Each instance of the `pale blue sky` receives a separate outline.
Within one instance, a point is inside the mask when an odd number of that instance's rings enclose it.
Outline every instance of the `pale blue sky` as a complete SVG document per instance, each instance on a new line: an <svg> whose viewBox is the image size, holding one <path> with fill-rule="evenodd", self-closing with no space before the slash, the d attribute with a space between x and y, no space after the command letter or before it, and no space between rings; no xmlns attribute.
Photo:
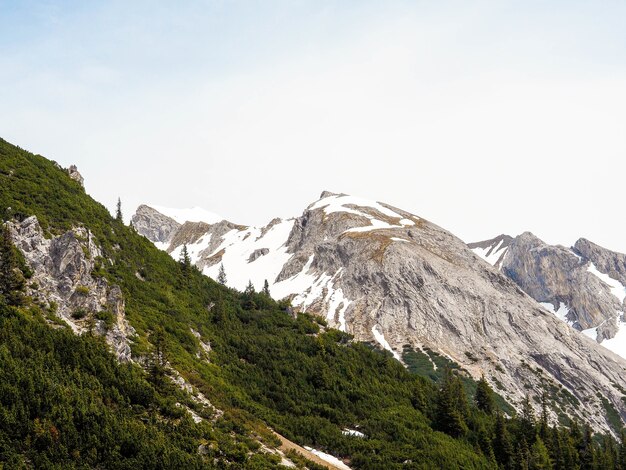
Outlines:
<svg viewBox="0 0 626 470"><path fill-rule="evenodd" d="M0 137L66 165L78 164L92 196L111 207L120 195L127 213L143 202L177 207L202 206L238 223L261 224L276 216L296 216L325 189L386 201L434 221L468 241L529 230L551 242L572 243L580 235L626 253L622 208L626 143L626 2L525 1L455 2L240 1L172 2L41 2L0 0Z"/></svg>

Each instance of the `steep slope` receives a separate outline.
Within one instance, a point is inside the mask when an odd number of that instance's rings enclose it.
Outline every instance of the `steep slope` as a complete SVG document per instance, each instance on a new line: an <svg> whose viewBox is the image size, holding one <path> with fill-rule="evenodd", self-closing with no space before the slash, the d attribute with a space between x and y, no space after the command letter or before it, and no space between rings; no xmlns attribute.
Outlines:
<svg viewBox="0 0 626 470"><path fill-rule="evenodd" d="M572 248L549 245L527 231L514 239L510 237L505 250L500 250L501 255L494 265L498 268L528 294L561 319L623 357L626 357L626 341L623 316L626 293L626 256L600 247L585 239L579 239ZM494 251L499 243L495 240L469 244L468 246L478 253ZM493 262L493 256L488 259Z"/></svg>
<svg viewBox="0 0 626 470"><path fill-rule="evenodd" d="M519 403L529 390L546 391L561 411L593 423L596 428L609 429L608 414L597 410L616 409L622 417L626 416L622 393L626 363L545 311L500 272L479 258L460 240L438 226L405 211L384 204L326 192L299 217L287 220L274 220L264 228L241 227L225 222L214 224L187 224L171 238L167 251L177 259L185 244L192 259L203 272L216 278L221 264L225 268L229 285L243 290L249 279L258 290L267 279L271 294L277 298L290 297L295 308L322 316L333 326L354 335L356 339L377 343L400 359L407 350L434 350L460 364L476 377L484 373L514 402ZM599 390L609 400L605 403L597 394Z"/></svg>
<svg viewBox="0 0 626 470"><path fill-rule="evenodd" d="M0 413L0 447L10 450L29 465L30 453L48 458L40 467L181 468L277 468L283 458L275 449L280 443L269 430L267 424L285 437L342 459L352 468L429 468L433 462L448 468L489 468L489 448L478 450L478 423L493 429L494 418L465 404L463 435L438 432L448 429L435 423L439 390L429 382L412 375L388 355L352 340L349 335L327 328L322 321L303 313L294 318L264 293L240 293L219 285L189 266L176 262L131 228L112 218L104 207L86 195L82 187L57 165L0 140L0 214L13 245L6 253L18 251L24 264L21 276L31 277L23 288L26 305L4 307L4 286L0 284L0 317L18 316L11 328L5 324L0 337L0 371L19 371L17 383L9 375L1 380L3 404L14 411ZM119 417L121 427L103 427L104 436L72 412L72 399L50 408L46 391L50 389L62 394L61 378L71 397L93 399L93 410ZM128 322L129 361L120 367L98 338L123 321ZM114 376L128 369L135 378L128 383L105 382L97 365L104 360ZM79 447L58 448L55 429L69 429L82 443ZM136 461L144 450L158 454L159 446L176 459ZM14 331L27 315L37 326L37 335L24 327L24 342ZM99 343L97 357L81 355L81 351ZM137 407L131 395L154 392ZM101 447L91 452L90 441L103 438ZM23 355L39 356L22 368ZM48 385L35 390L30 384L40 381ZM241 231L241 227L222 224L224 229ZM61 356L57 362L47 362L54 353ZM97 381L112 391L103 394ZM8 462L7 453L0 453L0 462ZM35 444L29 436L46 437ZM141 432L124 431L136 425ZM29 393L18 393L21 386Z"/></svg>

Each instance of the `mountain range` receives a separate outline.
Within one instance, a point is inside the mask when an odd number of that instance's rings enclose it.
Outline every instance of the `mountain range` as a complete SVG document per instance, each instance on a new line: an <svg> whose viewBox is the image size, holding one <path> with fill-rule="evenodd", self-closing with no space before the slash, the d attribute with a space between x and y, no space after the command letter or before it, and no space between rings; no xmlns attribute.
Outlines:
<svg viewBox="0 0 626 470"><path fill-rule="evenodd" d="M216 280L221 268L226 273L227 285L243 291L249 283L260 291L266 283L273 298L287 298L296 310L321 316L332 326L391 352L395 358L406 364L407 354L418 352L429 357L433 351L460 365L476 379L484 375L511 403L520 403L529 392L547 393L555 404L554 417L567 414L591 422L598 429L611 429L607 407L625 417L623 386L626 362L591 339L589 329L598 326L599 335L609 334L599 322L619 311L616 283L610 285L600 278L611 262L595 246L581 242L580 250L562 253L571 263L583 265L581 282L589 281L584 292L578 289L579 296L598 308L574 316L574 302L563 296L537 296L528 286L543 282L528 268L524 284L513 260L534 256L522 242L505 236L483 243L469 245L426 219L389 205L342 194L323 192L318 200L310 204L299 217L273 220L263 227L248 227L227 221L191 222L143 204L131 220L134 228L178 260L183 248L200 271ZM596 261L597 269L582 257L589 255ZM602 289L602 305L593 294ZM569 318L564 323L559 315Z"/></svg>

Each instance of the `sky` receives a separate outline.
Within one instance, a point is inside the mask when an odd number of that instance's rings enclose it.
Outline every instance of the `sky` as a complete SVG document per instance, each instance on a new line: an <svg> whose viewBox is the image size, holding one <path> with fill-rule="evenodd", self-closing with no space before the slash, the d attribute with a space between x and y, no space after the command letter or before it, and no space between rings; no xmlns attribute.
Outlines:
<svg viewBox="0 0 626 470"><path fill-rule="evenodd" d="M112 210L120 196L126 218L143 202L177 208L199 206L242 224L264 224L275 217L297 216L326 189L385 202L417 214L449 230L467 242L531 231L548 242L570 245L581 236L618 251L626 252L626 224L622 208L626 170L626 1L352 1L302 0L161 2L149 1L0 1L0 138L68 166L75 163L85 178L87 192Z"/></svg>

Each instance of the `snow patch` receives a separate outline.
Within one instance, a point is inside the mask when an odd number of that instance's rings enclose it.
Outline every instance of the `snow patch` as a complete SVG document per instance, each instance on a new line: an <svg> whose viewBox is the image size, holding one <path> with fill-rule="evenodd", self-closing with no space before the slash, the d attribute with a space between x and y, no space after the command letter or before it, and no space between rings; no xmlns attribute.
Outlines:
<svg viewBox="0 0 626 470"><path fill-rule="evenodd" d="M565 303L559 302L559 307L556 311L552 303L548 303L540 302L541 305L547 310L556 315L556 317L570 325L574 323L566 318L567 316L570 310L570 309Z"/></svg>
<svg viewBox="0 0 626 470"><path fill-rule="evenodd" d="M346 428L342 431L343 436L344 435L356 437L363 438L367 437L363 433L359 431Z"/></svg>
<svg viewBox="0 0 626 470"><path fill-rule="evenodd" d="M312 453L321 459L329 463L342 470L352 470L338 458L331 455L304 445L304 447L306 450Z"/></svg>
<svg viewBox="0 0 626 470"><path fill-rule="evenodd" d="M152 205L147 205L156 210L162 214L173 219L178 223L183 224L186 222L204 222L209 224L213 224L221 221L225 219L219 215L199 207L187 208L180 209L163 207L164 206Z"/></svg>
<svg viewBox="0 0 626 470"><path fill-rule="evenodd" d="M595 341L597 341L597 327L593 327L595 328L591 328L584 330L581 332L590 338Z"/></svg>
<svg viewBox="0 0 626 470"><path fill-rule="evenodd" d="M250 280L257 291L262 290L266 278L270 286L270 294L276 298L284 298L287 294L280 296L275 290L275 279L280 273L283 267L292 255L288 253L286 243L294 223L294 219L289 220L283 220L273 226L263 234L262 228L252 227L241 230L234 229L224 234L221 244L209 256L215 255L223 250L224 252L220 263L204 268L203 273L215 279L219 275L220 264L223 264L229 286L239 290L244 290ZM250 253L263 248L269 249L268 254L260 257L253 263L248 263ZM191 245L187 246L193 261L196 251L191 252ZM208 246L209 240L205 240L204 245Z"/></svg>
<svg viewBox="0 0 626 470"><path fill-rule="evenodd" d="M603 346L622 357L622 358L626 358L626 323L621 320L623 312L619 312L619 316L616 320L618 324L618 330L616 334L613 338L602 340L601 345Z"/></svg>
<svg viewBox="0 0 626 470"><path fill-rule="evenodd" d="M497 245L493 245L486 248L482 248L478 247L472 249L473 252L493 266L495 266L500 259L506 252L508 248L502 246L504 242L502 239Z"/></svg>
<svg viewBox="0 0 626 470"><path fill-rule="evenodd" d="M383 333L379 330L380 326L376 325L371 330L377 342L386 350L390 351L399 362L401 360L399 354L393 350L385 338Z"/></svg>
<svg viewBox="0 0 626 470"><path fill-rule="evenodd" d="M590 263L590 266L588 267L588 271L597 277L602 281L609 286L612 294L619 299L620 303L624 304L623 303L626 296L626 287L619 281L612 278L606 274L602 273L595 267L593 263Z"/></svg>
<svg viewBox="0 0 626 470"><path fill-rule="evenodd" d="M360 211L345 207L349 205L366 208L374 209L383 214L389 217L396 218L403 218L403 216L377 202L371 201L366 199L353 196L343 195L334 195L323 198L316 202L311 206L309 206L309 210L313 210L323 208L326 214L330 214L336 212L342 212L355 213L358 215L368 216Z"/></svg>
<svg viewBox="0 0 626 470"><path fill-rule="evenodd" d="M327 285L327 294L324 300L328 305L328 311L326 316L327 320L334 320L336 316L338 317L339 329L342 331L346 332L346 325L345 314L351 302L345 297L341 288L334 290L333 280L340 274L342 269L340 269L330 280Z"/></svg>

